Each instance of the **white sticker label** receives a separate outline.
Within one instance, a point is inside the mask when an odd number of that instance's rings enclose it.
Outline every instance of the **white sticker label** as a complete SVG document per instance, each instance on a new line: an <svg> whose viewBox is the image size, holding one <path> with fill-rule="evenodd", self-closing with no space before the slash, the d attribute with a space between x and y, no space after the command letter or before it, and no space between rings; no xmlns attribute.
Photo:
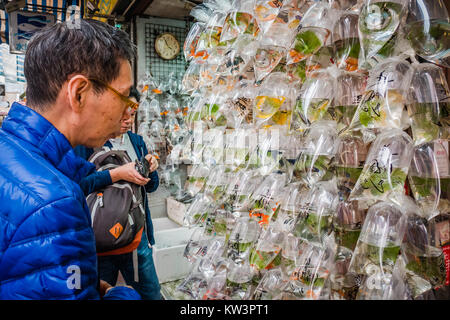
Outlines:
<svg viewBox="0 0 450 320"><path fill-rule="evenodd" d="M450 176L449 171L449 149L448 140L447 140L440 139L435 141L434 146L434 153L437 164L437 165L439 172L439 177L442 178L446 178Z"/></svg>

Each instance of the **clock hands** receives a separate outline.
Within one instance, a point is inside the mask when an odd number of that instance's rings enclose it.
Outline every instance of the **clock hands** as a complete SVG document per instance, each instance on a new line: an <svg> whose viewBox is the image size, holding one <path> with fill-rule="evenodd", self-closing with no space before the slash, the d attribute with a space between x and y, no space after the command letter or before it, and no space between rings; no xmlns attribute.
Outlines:
<svg viewBox="0 0 450 320"><path fill-rule="evenodd" d="M163 39L169 49L171 49L170 45L168 44L166 39L164 37Z"/></svg>
<svg viewBox="0 0 450 320"><path fill-rule="evenodd" d="M167 59L171 59L175 58L179 49L178 42L177 44L176 39L169 38L168 39L166 35L161 35L157 41L157 46L158 46L163 58Z"/></svg>

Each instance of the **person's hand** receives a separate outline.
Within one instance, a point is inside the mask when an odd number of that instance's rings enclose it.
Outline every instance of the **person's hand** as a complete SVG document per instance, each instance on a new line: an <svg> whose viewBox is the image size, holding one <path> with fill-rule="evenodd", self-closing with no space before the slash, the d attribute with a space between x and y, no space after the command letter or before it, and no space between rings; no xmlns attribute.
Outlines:
<svg viewBox="0 0 450 320"><path fill-rule="evenodd" d="M158 167L158 163L157 158L150 154L147 154L145 157L145 159L149 162L150 166L150 172L154 172Z"/></svg>
<svg viewBox="0 0 450 320"><path fill-rule="evenodd" d="M135 162L131 162L114 169L110 170L110 175L113 183L118 181L123 180L143 186L147 184L150 180L151 179L145 178L139 174L135 167Z"/></svg>
<svg viewBox="0 0 450 320"><path fill-rule="evenodd" d="M103 297L113 286L106 282L107 281L101 280L100 279L99 292L101 297Z"/></svg>
<svg viewBox="0 0 450 320"><path fill-rule="evenodd" d="M131 289L135 289L131 286L127 285L123 285L115 286L115 287L103 280L100 280L99 291L101 299L102 298L107 294L109 290L113 289L113 288L122 286L130 288Z"/></svg>

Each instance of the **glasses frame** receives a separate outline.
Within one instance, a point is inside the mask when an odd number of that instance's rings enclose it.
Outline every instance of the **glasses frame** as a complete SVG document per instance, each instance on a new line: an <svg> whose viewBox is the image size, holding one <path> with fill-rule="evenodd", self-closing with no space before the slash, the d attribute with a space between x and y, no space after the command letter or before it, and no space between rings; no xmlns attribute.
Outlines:
<svg viewBox="0 0 450 320"><path fill-rule="evenodd" d="M139 107L139 103L133 102L135 101L130 100L130 98L122 94L102 80L94 78L88 78L89 81L94 82L101 85L105 87L111 91L119 97L122 101L126 103L127 110L131 113L131 110L137 110Z"/></svg>

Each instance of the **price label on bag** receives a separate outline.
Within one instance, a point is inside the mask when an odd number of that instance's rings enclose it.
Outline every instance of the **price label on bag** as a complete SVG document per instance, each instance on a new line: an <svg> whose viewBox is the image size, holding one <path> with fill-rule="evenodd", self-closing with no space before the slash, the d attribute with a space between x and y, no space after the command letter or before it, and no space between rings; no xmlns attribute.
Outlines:
<svg viewBox="0 0 450 320"><path fill-rule="evenodd" d="M440 139L439 139L434 142L434 155L436 160L438 172L440 178L445 178L450 176L449 167L449 149L448 140Z"/></svg>

